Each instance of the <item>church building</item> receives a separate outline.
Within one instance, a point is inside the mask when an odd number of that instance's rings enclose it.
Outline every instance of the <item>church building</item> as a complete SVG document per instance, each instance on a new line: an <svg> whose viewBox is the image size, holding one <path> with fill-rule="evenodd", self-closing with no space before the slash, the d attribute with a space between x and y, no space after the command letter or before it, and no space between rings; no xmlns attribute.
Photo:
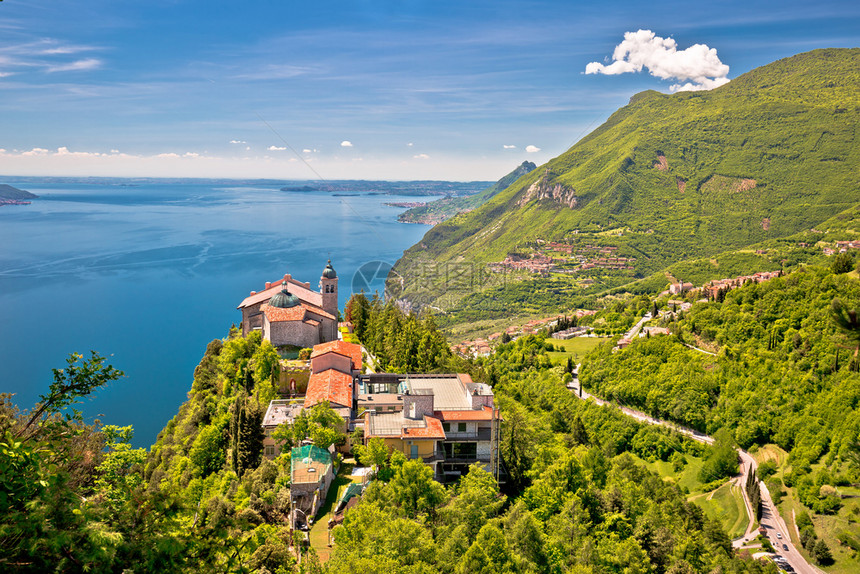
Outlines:
<svg viewBox="0 0 860 574"><path fill-rule="evenodd" d="M297 281L289 274L284 275L282 280L265 284L265 290L258 292L253 291L237 308L242 312L242 331L244 336L254 330L261 330L263 339L270 341L275 347L289 345L304 348L310 348L317 344L337 340L338 287L338 277L329 260L322 273L319 285L319 292L311 290L309 283Z"/></svg>

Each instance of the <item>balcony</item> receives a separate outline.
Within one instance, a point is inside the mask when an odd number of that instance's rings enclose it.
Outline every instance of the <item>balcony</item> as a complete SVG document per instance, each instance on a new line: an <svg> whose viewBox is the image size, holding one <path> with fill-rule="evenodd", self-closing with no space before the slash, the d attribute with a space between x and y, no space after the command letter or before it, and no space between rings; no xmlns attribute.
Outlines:
<svg viewBox="0 0 860 574"><path fill-rule="evenodd" d="M435 450L431 455L422 457L422 459L425 464L429 464L446 460L446 455L444 450Z"/></svg>
<svg viewBox="0 0 860 574"><path fill-rule="evenodd" d="M491 440L491 428L481 428L476 431L468 432L457 432L453 429L445 432L446 437L445 442L466 442L477 441L479 442Z"/></svg>

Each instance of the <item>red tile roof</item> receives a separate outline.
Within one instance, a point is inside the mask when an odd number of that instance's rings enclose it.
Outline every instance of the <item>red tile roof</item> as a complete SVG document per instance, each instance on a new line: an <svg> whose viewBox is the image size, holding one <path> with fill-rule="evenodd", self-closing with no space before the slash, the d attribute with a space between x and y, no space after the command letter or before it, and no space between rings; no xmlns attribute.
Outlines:
<svg viewBox="0 0 860 574"><path fill-rule="evenodd" d="M322 402L327 401L333 405L339 405L348 408L352 406L353 380L352 376L333 369L328 369L319 373L315 373L310 376L304 404L309 407Z"/></svg>
<svg viewBox="0 0 860 574"><path fill-rule="evenodd" d="M312 359L316 357L320 356L329 352L333 352L352 359L354 370L360 370L362 365L362 357L361 346L353 343L348 343L342 340L338 340L313 346L311 357Z"/></svg>
<svg viewBox="0 0 860 574"><path fill-rule="evenodd" d="M298 297L304 303L309 303L313 305L318 306L322 304L322 294L318 292L312 291L307 283L301 283L286 274L283 278L270 283L270 287L250 295L243 300L237 308L240 309L254 305L259 303L268 301L272 296L281 291L283 281L288 280L290 292Z"/></svg>
<svg viewBox="0 0 860 574"><path fill-rule="evenodd" d="M465 384L473 383L473 381L470 375L466 373L459 373L458 375L462 383Z"/></svg>
<svg viewBox="0 0 860 574"><path fill-rule="evenodd" d="M269 322L292 321L302 321L305 317L306 309L300 305L289 308L285 308L271 307L266 305L263 309L265 315Z"/></svg>
<svg viewBox="0 0 860 574"><path fill-rule="evenodd" d="M262 306L263 311L270 322L279 321L301 321L305 319L307 313L311 313L334 320L334 316L313 305L301 301L300 305L286 309L274 307L267 305ZM319 321L315 321L317 326ZM308 321L314 321L312 318Z"/></svg>
<svg viewBox="0 0 860 574"><path fill-rule="evenodd" d="M492 411L491 407L486 406L481 410L467 410L445 411L434 411L434 416L444 421L488 421L492 419Z"/></svg>
<svg viewBox="0 0 860 574"><path fill-rule="evenodd" d="M426 426L422 428L410 427L404 427L401 431L401 439L422 439L426 438L435 439L445 439L445 433L440 420L433 417L423 416Z"/></svg>

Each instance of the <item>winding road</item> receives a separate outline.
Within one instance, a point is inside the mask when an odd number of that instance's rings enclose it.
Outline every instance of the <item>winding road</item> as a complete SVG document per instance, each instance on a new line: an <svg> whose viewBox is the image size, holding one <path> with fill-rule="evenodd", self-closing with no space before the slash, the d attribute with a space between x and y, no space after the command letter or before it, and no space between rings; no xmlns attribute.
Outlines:
<svg viewBox="0 0 860 574"><path fill-rule="evenodd" d="M770 494L763 482L759 482L762 502L762 514L760 526L767 530L767 535L779 555L783 556L794 571L800 574L824 574L822 570L807 562L794 545L789 535L789 531L785 522L774 505ZM697 441L709 445L715 443L713 438L698 431L667 421L655 418L640 411L616 404L591 395L582 389L578 377L580 364L577 364L573 374L573 379L566 387L583 400L591 400L601 406L614 406L620 409L622 413L635 419L650 424L668 427ZM753 457L745 450L738 450L740 461L740 474L731 480L741 488L749 520L746 532L743 536L733 541L733 548L743 548L759 535L753 510L745 487L749 473L756 473L757 465Z"/></svg>

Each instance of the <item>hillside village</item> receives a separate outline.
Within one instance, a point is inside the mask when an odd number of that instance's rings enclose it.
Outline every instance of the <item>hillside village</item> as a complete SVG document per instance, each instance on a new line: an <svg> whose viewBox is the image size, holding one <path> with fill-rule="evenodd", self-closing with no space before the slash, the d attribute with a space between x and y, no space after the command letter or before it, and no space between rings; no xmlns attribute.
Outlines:
<svg viewBox="0 0 860 574"><path fill-rule="evenodd" d="M279 373L279 397L270 402L263 418L263 455L270 460L281 454L283 445L274 432L282 425L292 425L303 412L321 404L331 408L341 420L340 428L350 437L345 443L324 450L306 443L291 450L291 524L296 528L307 528L325 500L334 475L336 458L349 455L357 443L366 446L376 438L391 452L398 451L410 460L421 460L431 469L436 480L444 484L459 480L473 463L482 465L498 480L505 481L499 455L500 417L490 386L475 382L465 373L439 374L374 372L368 363L368 353L361 345L350 342L350 325L343 322L333 334L326 321L334 321L337 297L337 275L329 261L321 276L319 293L310 290L309 284L297 281L288 274L279 282L268 282L262 292L253 292L240 305L243 333L259 330L263 339L280 349L311 348L307 361L282 358ZM360 490L352 489L349 494L354 497Z"/></svg>

